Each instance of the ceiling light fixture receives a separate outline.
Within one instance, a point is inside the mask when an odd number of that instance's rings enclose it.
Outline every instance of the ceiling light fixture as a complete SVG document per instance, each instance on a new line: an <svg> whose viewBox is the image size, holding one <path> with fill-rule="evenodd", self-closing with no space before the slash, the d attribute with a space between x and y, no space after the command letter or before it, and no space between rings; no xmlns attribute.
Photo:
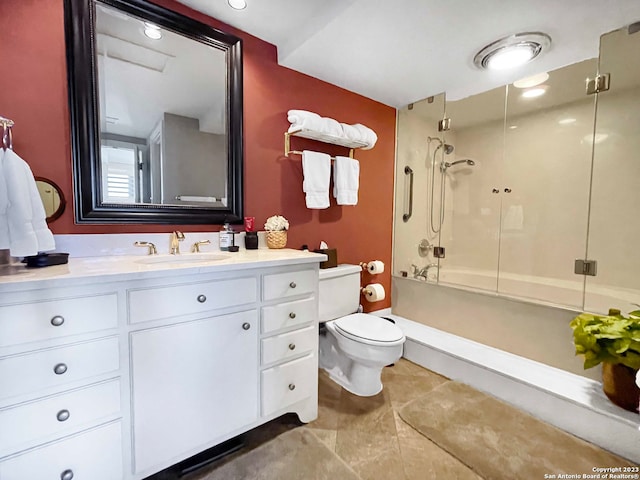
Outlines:
<svg viewBox="0 0 640 480"><path fill-rule="evenodd" d="M474 64L480 68L494 70L503 70L513 68L524 64L536 58L542 51L550 46L551 42L551 38L546 34L539 32L528 32L517 34L503 38L486 46L477 53L474 58Z"/></svg>
<svg viewBox="0 0 640 480"><path fill-rule="evenodd" d="M568 117L566 118L564 118L558 121L558 124L565 125L572 124L576 122L577 120L576 118Z"/></svg>
<svg viewBox="0 0 640 480"><path fill-rule="evenodd" d="M228 0L228 5L234 9L239 10L245 9L247 6L246 0Z"/></svg>

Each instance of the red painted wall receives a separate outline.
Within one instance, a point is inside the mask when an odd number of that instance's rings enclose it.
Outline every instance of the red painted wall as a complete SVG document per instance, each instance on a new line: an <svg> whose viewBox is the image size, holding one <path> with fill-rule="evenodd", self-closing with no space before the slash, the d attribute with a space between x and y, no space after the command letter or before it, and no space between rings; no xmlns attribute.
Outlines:
<svg viewBox="0 0 640 480"><path fill-rule="evenodd" d="M277 65L276 47L171 0L155 0L159 4L243 38L244 88L245 214L255 216L257 225L261 226L269 215L282 214L291 222L288 247L298 248L304 243L315 249L322 239L337 250L340 263L355 263L377 259L384 261L389 269L375 278L363 273L363 283L375 281L383 284L388 293L387 300L374 304L376 309L390 306L390 282L394 159L395 153L395 109L319 80ZM0 114L14 120L14 150L30 164L35 175L50 178L61 187L68 202L67 210L60 219L49 225L55 233L75 233L168 232L177 228L187 231L212 231L220 227L207 225L74 225L72 173L62 0L21 0L17 1L0 1L0 56L3 66L0 78ZM310 210L305 207L300 156L283 157L283 134L288 127L286 111L293 108L309 110L345 123L363 123L376 131L379 140L373 150L356 152L356 158L362 163L358 206L337 206L333 198L331 208L324 210ZM292 149L308 148L334 154L346 154L346 149L299 139L292 139Z"/></svg>

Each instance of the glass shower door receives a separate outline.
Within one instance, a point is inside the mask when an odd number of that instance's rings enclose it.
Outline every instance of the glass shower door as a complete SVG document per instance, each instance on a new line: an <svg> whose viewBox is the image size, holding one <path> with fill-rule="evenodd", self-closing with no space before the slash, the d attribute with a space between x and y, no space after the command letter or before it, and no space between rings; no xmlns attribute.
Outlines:
<svg viewBox="0 0 640 480"><path fill-rule="evenodd" d="M582 308L584 276L574 274L574 261L585 254L592 150L591 136L593 129L595 98L585 94L584 79L594 75L597 69L597 59L591 59L547 73L524 79L508 86L506 118L505 153L503 173L504 182L499 186L499 194L502 200L498 292L502 294L580 308Z"/></svg>
<svg viewBox="0 0 640 480"><path fill-rule="evenodd" d="M440 243L445 249L445 258L440 260L439 284L462 286L495 292L497 283L500 213L500 197L494 192L498 187L502 173L504 129L505 87L499 88L458 100L446 100L446 116L451 119L451 129L445 132L445 143L450 146L443 154L437 167L438 177L444 186L444 205L440 235Z"/></svg>
<svg viewBox="0 0 640 480"><path fill-rule="evenodd" d="M430 202L431 168L433 149L442 142L438 136L438 121L442 119L444 112L444 95L439 95L412 104L398 111L396 178L393 251L393 274L397 276L408 276L422 281L437 282L437 276L437 260L433 255L433 248L439 245L439 235L430 229L430 211L437 217L439 213L439 204L435 205L432 211Z"/></svg>
<svg viewBox="0 0 640 480"><path fill-rule="evenodd" d="M610 307L626 312L639 309L640 299L640 199L640 32L632 33L626 28L601 36L599 72L610 74L610 90L599 93L595 132L592 137L594 144L594 159L587 258L597 261L597 276L587 276L584 307L586 311L606 313Z"/></svg>

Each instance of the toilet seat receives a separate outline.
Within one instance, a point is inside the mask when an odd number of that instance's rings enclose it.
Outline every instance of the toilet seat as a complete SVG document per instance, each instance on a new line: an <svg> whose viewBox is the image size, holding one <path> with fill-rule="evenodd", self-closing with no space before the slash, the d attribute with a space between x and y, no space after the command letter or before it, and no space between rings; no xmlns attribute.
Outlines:
<svg viewBox="0 0 640 480"><path fill-rule="evenodd" d="M338 319L332 322L335 326L338 333L345 337L361 343L372 345L392 346L405 342L405 337L400 328L394 324L380 317L374 315L361 313L356 313Z"/></svg>

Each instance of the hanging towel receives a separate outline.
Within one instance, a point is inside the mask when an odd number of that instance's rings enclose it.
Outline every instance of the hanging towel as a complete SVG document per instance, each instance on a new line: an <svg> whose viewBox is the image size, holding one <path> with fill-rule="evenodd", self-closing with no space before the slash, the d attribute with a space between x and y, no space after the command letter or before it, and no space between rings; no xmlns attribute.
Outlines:
<svg viewBox="0 0 640 480"><path fill-rule="evenodd" d="M303 184L303 190L306 194L306 206L310 209L324 209L329 207L329 187L331 171L331 158L328 154L304 150L302 156L302 163L304 179Z"/></svg>
<svg viewBox="0 0 640 480"><path fill-rule="evenodd" d="M0 147L0 249L9 249L10 245L9 228L8 226L7 211L9 203L8 201L7 188L4 176L3 165L3 159L5 151Z"/></svg>
<svg viewBox="0 0 640 480"><path fill-rule="evenodd" d="M358 201L359 175L359 161L348 157L337 156L334 163L333 172L333 196L336 198L339 205L356 205Z"/></svg>
<svg viewBox="0 0 640 480"><path fill-rule="evenodd" d="M27 163L9 148L4 154L2 161L8 201L7 218L9 237L9 247L11 256L19 257L35 255L39 252L48 251L55 249L55 243L54 238L46 223L46 214L32 173Z"/></svg>

